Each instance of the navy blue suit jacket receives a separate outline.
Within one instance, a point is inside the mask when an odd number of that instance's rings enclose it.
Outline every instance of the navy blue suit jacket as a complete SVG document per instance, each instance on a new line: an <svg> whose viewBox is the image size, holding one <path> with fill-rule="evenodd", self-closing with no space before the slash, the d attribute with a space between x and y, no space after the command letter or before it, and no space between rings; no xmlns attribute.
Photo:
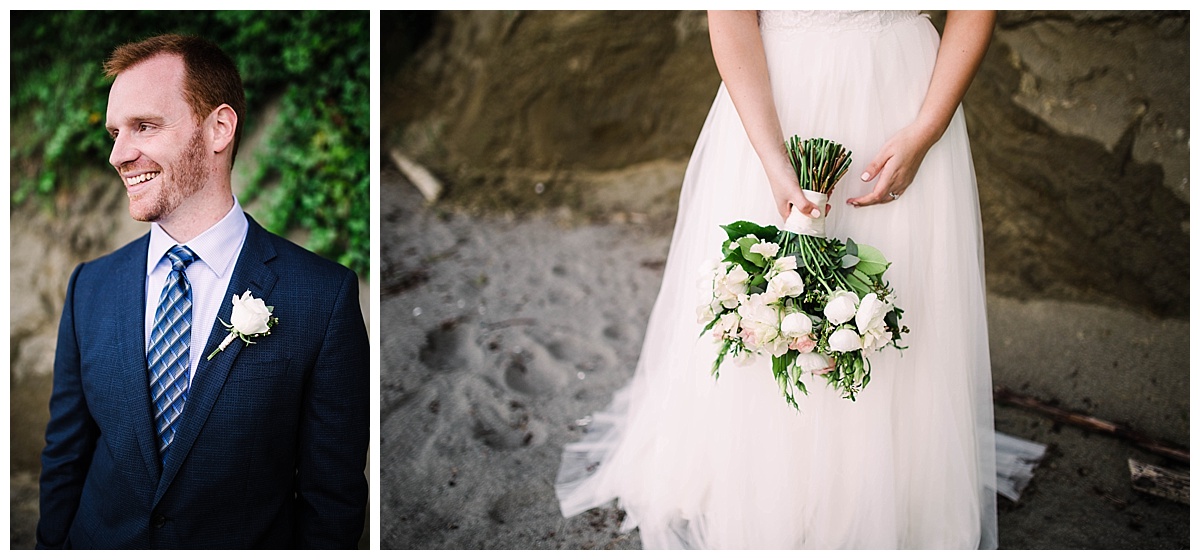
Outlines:
<svg viewBox="0 0 1200 560"><path fill-rule="evenodd" d="M205 359L228 332L217 322L200 359L167 463L162 465L157 449L144 344L145 268L148 235L102 258L79 265L71 275L59 329L50 412L42 461L38 547L53 548L354 548L362 532L367 503L366 462L369 432L369 344L358 300L357 278L353 272L266 231L251 219L248 234L217 317L229 321L232 295L249 291L273 307L279 324L249 347L237 340L210 361Z"/></svg>

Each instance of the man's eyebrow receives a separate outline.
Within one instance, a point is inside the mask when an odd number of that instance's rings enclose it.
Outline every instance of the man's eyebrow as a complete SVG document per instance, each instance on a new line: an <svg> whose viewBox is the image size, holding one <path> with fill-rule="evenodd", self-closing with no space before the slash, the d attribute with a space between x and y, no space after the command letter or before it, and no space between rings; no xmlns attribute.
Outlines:
<svg viewBox="0 0 1200 560"><path fill-rule="evenodd" d="M165 119L160 115L145 114L147 115L133 115L125 118L118 122L130 123L135 122L161 122ZM110 122L106 122L106 128L114 128L114 125Z"/></svg>

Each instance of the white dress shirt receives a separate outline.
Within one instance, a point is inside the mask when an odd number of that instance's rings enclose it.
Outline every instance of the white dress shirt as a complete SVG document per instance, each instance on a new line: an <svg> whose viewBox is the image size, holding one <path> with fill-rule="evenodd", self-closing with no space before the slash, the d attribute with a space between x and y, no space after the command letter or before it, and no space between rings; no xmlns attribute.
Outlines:
<svg viewBox="0 0 1200 560"><path fill-rule="evenodd" d="M190 330L189 363L189 383L200 361L212 350L205 346L214 325L236 263L248 232L248 222L235 196L233 206L223 218L207 230L183 245L193 252L198 258L184 270L192 291L192 322ZM145 346L149 351L149 343L159 299L171 266L166 254L178 243L156 223L151 224L146 271ZM222 317L227 323L230 317Z"/></svg>

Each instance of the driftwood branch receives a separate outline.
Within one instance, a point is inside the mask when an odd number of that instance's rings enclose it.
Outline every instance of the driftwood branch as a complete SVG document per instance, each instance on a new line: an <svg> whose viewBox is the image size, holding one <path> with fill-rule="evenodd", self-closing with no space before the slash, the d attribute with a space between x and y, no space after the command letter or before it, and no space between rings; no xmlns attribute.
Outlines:
<svg viewBox="0 0 1200 560"><path fill-rule="evenodd" d="M1018 393L1002 386L996 385L993 393L995 401L1035 411L1056 421L1116 437L1129 442L1144 450L1158 455L1190 464L1190 454L1188 448L1172 442L1151 437L1122 424L1101 419L1076 411L1067 410L1043 401L1035 397Z"/></svg>
<svg viewBox="0 0 1200 560"><path fill-rule="evenodd" d="M1132 484L1135 489L1143 492L1185 504L1190 504L1190 478L1189 474L1151 465L1129 458L1128 461Z"/></svg>

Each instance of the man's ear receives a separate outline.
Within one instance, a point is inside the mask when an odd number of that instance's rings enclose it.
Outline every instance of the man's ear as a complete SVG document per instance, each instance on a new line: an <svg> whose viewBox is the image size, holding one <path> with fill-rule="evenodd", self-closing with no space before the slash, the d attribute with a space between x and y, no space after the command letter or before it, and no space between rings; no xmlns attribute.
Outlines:
<svg viewBox="0 0 1200 560"><path fill-rule="evenodd" d="M237 128L238 116L234 110L227 104L222 104L212 111L207 120L209 124L208 129L212 149L214 153L220 153L228 148L232 147Z"/></svg>

